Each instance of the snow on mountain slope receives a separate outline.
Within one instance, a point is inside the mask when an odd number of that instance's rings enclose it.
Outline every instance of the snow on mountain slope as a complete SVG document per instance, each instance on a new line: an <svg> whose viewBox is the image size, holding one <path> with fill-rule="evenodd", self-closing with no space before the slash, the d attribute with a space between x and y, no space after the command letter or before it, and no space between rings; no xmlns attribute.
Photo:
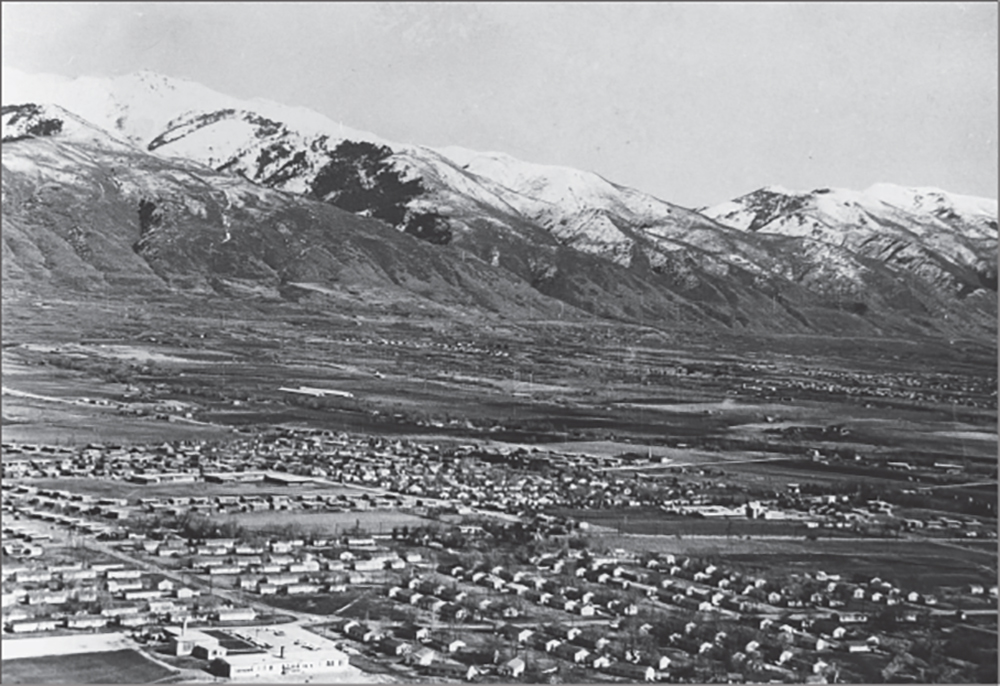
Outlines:
<svg viewBox="0 0 1000 686"><path fill-rule="evenodd" d="M244 176L259 183L295 193L307 193L339 144L346 140L368 142L392 150L388 163L406 181L418 181L422 192L406 201L412 213L443 217L451 226L452 236L467 234L472 225L521 235L530 227L547 232L559 244L629 266L638 232L650 232L649 241L712 222L699 215L631 189L619 187L593 173L567 168L526 163L499 153L480 154L458 148L436 150L422 146L393 144L375 135L342 126L317 113L260 100L242 101L189 81L142 72L105 79L86 77L71 80L43 75L31 76L5 69L4 101L57 102L97 125L165 157L184 158Z"/></svg>
<svg viewBox="0 0 1000 686"><path fill-rule="evenodd" d="M130 149L131 146L73 113L55 105L47 105L26 104L24 105L3 105L2 110L2 137L5 142L28 137L40 137L58 135L62 138L104 147L118 149Z"/></svg>
<svg viewBox="0 0 1000 686"><path fill-rule="evenodd" d="M887 184L879 184L864 192L841 189L820 189L809 192L795 192L771 186L702 211L705 215L746 232L803 238L846 248L864 256L886 262L963 291L996 281L996 201L954 195L931 189L907 189Z"/></svg>
<svg viewBox="0 0 1000 686"><path fill-rule="evenodd" d="M818 226L817 222L830 226L841 226L853 229L864 226L871 220L894 220L914 232L925 233L954 227L956 219L975 228L968 238L996 239L997 200L952 194L936 189L909 189L889 184L877 184L864 191L827 188L804 192L791 191L777 186L768 186L733 200L700 210L703 214L739 230L802 235ZM790 217L801 219L811 217L817 221L810 223L799 221L798 226L785 222Z"/></svg>
<svg viewBox="0 0 1000 686"><path fill-rule="evenodd" d="M520 161L506 154L392 143L370 133L349 129L315 112L261 100L239 100L188 81L143 72L106 79L29 76L4 69L3 98L6 104L43 103L34 110L4 110L5 137L42 136L59 121L66 139L93 146L135 146L170 164L156 175L157 183L180 182L187 170L196 175L210 167L217 188L228 178L246 188L273 189L314 199L381 222L430 243L453 245L517 276L540 291L587 308L593 306L620 317L649 307L654 289L661 293L658 308L674 307L674 297L689 298L693 311L727 325L751 325L762 303L770 308L782 292L787 296L786 323L809 328L817 325L795 307L808 305L821 321L830 293L854 297L853 313L875 312L891 318L894 306L903 308L892 326L904 330L906 317L953 306L943 304L976 293L980 301L996 298L996 202L928 188L909 189L880 183L863 192L836 188L799 193L774 185L698 213L613 183L592 172ZM55 164L80 153L65 147L59 160L45 158L56 148L39 144L33 158L13 156L9 164ZM615 301L619 293L644 292L637 306ZM897 281L905 293L889 299L871 289L894 288ZM219 201L225 208L242 203L224 190ZM136 187L127 194L131 199L160 190ZM222 212L226 241L238 239Z"/></svg>
<svg viewBox="0 0 1000 686"><path fill-rule="evenodd" d="M596 209L614 211L621 214L627 214L630 221L639 223L672 222L687 215L694 224L711 224L693 213L639 191L614 184L594 173L566 167L536 164L522 161L502 153L479 153L456 147L446 147L439 151L460 165L462 169L483 178L489 179L519 194L527 201L534 201L524 208L542 215L560 213L572 215Z"/></svg>
<svg viewBox="0 0 1000 686"><path fill-rule="evenodd" d="M590 208L595 201L608 202L614 195L612 185L595 174L566 167L541 165L522 161L502 153L480 153L457 147L444 147L438 152L453 160L464 170L483 178L489 179L523 196L527 199L561 206L568 210L578 211Z"/></svg>
<svg viewBox="0 0 1000 686"><path fill-rule="evenodd" d="M493 152L481 153L455 146L439 150L464 170L482 179L487 179L517 194L517 199L514 203L526 216L543 226L562 242L584 251L608 256L618 263L626 266L631 263L632 250L638 234L656 244L658 239L678 236L693 228L709 226L725 231L722 227L698 214L636 190L613 184L597 174L572 168L524 162L506 154Z"/></svg>
<svg viewBox="0 0 1000 686"><path fill-rule="evenodd" d="M995 239L997 234L998 200L955 194L935 188L908 188L886 183L873 184L865 191L865 195L908 212L925 215L930 214L943 219L959 220L965 223L970 231L971 238Z"/></svg>
<svg viewBox="0 0 1000 686"><path fill-rule="evenodd" d="M185 159L165 159L100 133L106 140L83 138L51 127L50 134L18 136L4 142L2 150L3 282L7 286L29 292L117 295L195 293L210 297L255 294L272 299L303 297L294 284L317 284L326 292L351 302L363 300L366 307L437 308L447 317L459 312L500 313L512 318L578 316L579 310L543 295L513 274L480 260L456 259L456 250L445 250L317 200L281 192ZM8 133L19 133L16 111L3 113ZM53 107L31 107L50 119L63 113Z"/></svg>
<svg viewBox="0 0 1000 686"><path fill-rule="evenodd" d="M307 108L289 106L259 98L244 100L222 94L195 82L165 76L149 71L142 71L109 78L84 76L72 79L46 74L29 75L4 66L2 99L4 104L37 103L56 103L104 129L122 134L131 142L145 146L156 136L172 127L177 120L187 115L231 109L251 111L268 118L283 122L290 128L306 135L323 133L343 139L364 140L382 144L386 142L376 135L347 127Z"/></svg>

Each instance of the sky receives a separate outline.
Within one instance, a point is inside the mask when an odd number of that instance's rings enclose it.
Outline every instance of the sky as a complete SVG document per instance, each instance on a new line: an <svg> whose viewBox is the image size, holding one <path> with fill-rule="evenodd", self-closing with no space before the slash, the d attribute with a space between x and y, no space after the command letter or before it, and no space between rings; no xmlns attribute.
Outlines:
<svg viewBox="0 0 1000 686"><path fill-rule="evenodd" d="M2 8L2 64L30 73L109 76L145 69L192 80L240 98L260 97L315 110L350 127L371 131L391 141L504 152L527 161L581 168L686 207L708 206L771 184L803 191L823 187L865 188L876 182L939 187L956 193L998 197L998 12L996 3L315 3L3 3Z"/></svg>

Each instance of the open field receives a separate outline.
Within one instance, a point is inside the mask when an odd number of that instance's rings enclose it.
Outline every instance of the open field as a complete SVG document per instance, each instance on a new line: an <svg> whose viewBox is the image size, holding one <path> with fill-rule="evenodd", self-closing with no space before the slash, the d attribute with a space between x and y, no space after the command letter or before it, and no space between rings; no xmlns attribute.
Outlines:
<svg viewBox="0 0 1000 686"><path fill-rule="evenodd" d="M15 638L5 636L3 645L4 668L7 660L26 658L40 658L54 655L91 653L104 653L134 648L134 644L123 633L99 633L97 634L78 634L55 641L48 637L25 637Z"/></svg>
<svg viewBox="0 0 1000 686"><path fill-rule="evenodd" d="M306 612L318 615L334 615L362 620L368 617L382 617L389 621L398 622L412 621L416 613L416 609L395 603L381 595L377 589L349 588L345 593L308 594L291 596L268 596L262 601L277 609L298 612Z"/></svg>
<svg viewBox="0 0 1000 686"><path fill-rule="evenodd" d="M432 521L403 511L373 511L327 512L297 511L267 511L242 513L226 516L226 520L234 520L247 529L265 531L271 529L280 529L290 526L300 528L305 531L322 531L330 534L343 533L357 528L368 533L390 533L394 527L427 525Z"/></svg>
<svg viewBox="0 0 1000 686"><path fill-rule="evenodd" d="M148 659L136 650L126 649L105 652L81 653L17 659L4 659L2 665L3 683L10 684L138 684L156 682L171 676L174 672ZM5 640L4 652L8 645Z"/></svg>
<svg viewBox="0 0 1000 686"><path fill-rule="evenodd" d="M31 480L27 483L40 488L55 489L102 497L136 498L182 496L219 496L250 495L259 496L278 495L287 496L300 493L340 495L360 495L362 491L346 486L311 483L298 484L292 487L272 483L258 482L226 483L213 483L201 481L142 485L129 482L104 479L72 478L41 478Z"/></svg>
<svg viewBox="0 0 1000 686"><path fill-rule="evenodd" d="M554 510L553 514L572 517L603 529L623 533L671 536L690 536L709 535L738 537L752 535L779 536L798 536L803 537L812 532L802 522L775 520L754 520L743 518L724 519L720 518L710 519L669 514L659 510L644 508L628 508L615 510L583 510L561 509Z"/></svg>
<svg viewBox="0 0 1000 686"><path fill-rule="evenodd" d="M854 348L819 337L775 337L769 340L705 332L666 333L635 327L584 325L571 321L523 322L516 327L492 321L448 322L416 313L406 318L344 310L334 316L311 303L247 303L221 309L200 301L195 311L183 303L146 303L140 297L133 303L49 302L45 322L34 316L33 303L4 302L17 326L4 333L5 384L14 390L70 400L86 397L121 401L129 384L149 400L168 399L194 407L194 419L219 424L214 428L117 414L104 408L5 398L5 432L6 439L30 440L31 434L68 441L163 439L167 436L225 434L232 425L289 423L383 432L446 433L529 442L599 441L626 436L656 445L668 440L704 439L712 434L730 435L730 427L755 425L767 414L775 420L822 424L883 419L919 422L928 431L966 431L988 435L996 424L995 414L969 407L899 401L899 407L866 406L862 399L831 392L792 393L781 399L743 390L744 383L811 383L814 371L901 373L919 371L968 374L995 367L995 349L956 344L868 341ZM277 391L280 386L299 383L352 391L358 398L354 407L316 407ZM80 413L63 421L46 416L49 411ZM938 436L952 442L960 456L962 436ZM455 418L469 420L477 429L447 423ZM486 354L501 347L511 351L506 358ZM421 420L442 422L443 428L419 424Z"/></svg>

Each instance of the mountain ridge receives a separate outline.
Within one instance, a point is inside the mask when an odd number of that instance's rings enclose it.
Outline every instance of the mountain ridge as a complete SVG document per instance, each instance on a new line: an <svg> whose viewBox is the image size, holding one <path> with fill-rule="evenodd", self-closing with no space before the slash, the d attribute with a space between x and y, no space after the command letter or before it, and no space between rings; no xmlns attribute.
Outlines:
<svg viewBox="0 0 1000 686"><path fill-rule="evenodd" d="M32 121L69 121L66 132L55 132L68 144L94 147L94 133L79 139L86 126L108 132L107 146L128 145L165 162L161 174L174 167L212 170L199 173L210 186L228 177L308 201L329 204L382 222L440 250L446 246L512 276L541 295L597 315L670 324L667 313L689 312L689 320L729 327L763 328L767 319L788 330L945 332L960 329L996 331L996 200L877 183L865 192L831 189L795 192L772 185L700 211L682 207L581 170L522 162L506 154L392 143L368 133L343 128L321 115L262 101L240 101L195 84L148 73L120 77L57 82L58 111L43 105ZM53 84L42 80L4 87L5 112L17 92L38 95ZM5 143L4 180L30 167L23 154L9 155ZM5 137L28 135L14 130L5 114ZM104 127L76 111L89 111ZM23 153L30 140L15 143Z"/></svg>

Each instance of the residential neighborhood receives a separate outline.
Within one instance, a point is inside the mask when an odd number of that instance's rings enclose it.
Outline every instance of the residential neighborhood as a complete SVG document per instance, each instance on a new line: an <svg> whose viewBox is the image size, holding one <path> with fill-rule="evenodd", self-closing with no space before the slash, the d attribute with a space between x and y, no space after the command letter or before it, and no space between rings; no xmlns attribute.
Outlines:
<svg viewBox="0 0 1000 686"><path fill-rule="evenodd" d="M544 468L534 452L389 441L328 432L287 430L223 445L177 443L144 448L92 445L74 452L46 446L16 446L16 459L4 462L3 627L6 636L118 631L172 643L175 655L203 656L205 673L231 679L342 666L353 656L355 664L385 663L399 678L520 680L558 672L572 679L682 682L837 681L844 672L918 678L929 669L906 635L961 635L981 616L995 622L998 588L994 582L928 590L907 586L906 577L751 568L719 556L702 557L650 551L594 548L591 539L603 529L556 512L651 507L683 520L795 523L804 538L817 530L838 530L892 516L893 506L880 500L858 501L857 495L807 494L799 483L740 506L721 503L726 492L689 473L657 483L608 470L628 462L584 455L545 453ZM218 648L218 634L261 625L277 627L289 621L331 641L329 651L291 665L289 653L267 647L243 654ZM898 530L990 531L973 517L909 519ZM130 486L114 496L93 493L79 472ZM257 521L287 521L280 536L248 525ZM309 517L340 523L318 529Z"/></svg>

